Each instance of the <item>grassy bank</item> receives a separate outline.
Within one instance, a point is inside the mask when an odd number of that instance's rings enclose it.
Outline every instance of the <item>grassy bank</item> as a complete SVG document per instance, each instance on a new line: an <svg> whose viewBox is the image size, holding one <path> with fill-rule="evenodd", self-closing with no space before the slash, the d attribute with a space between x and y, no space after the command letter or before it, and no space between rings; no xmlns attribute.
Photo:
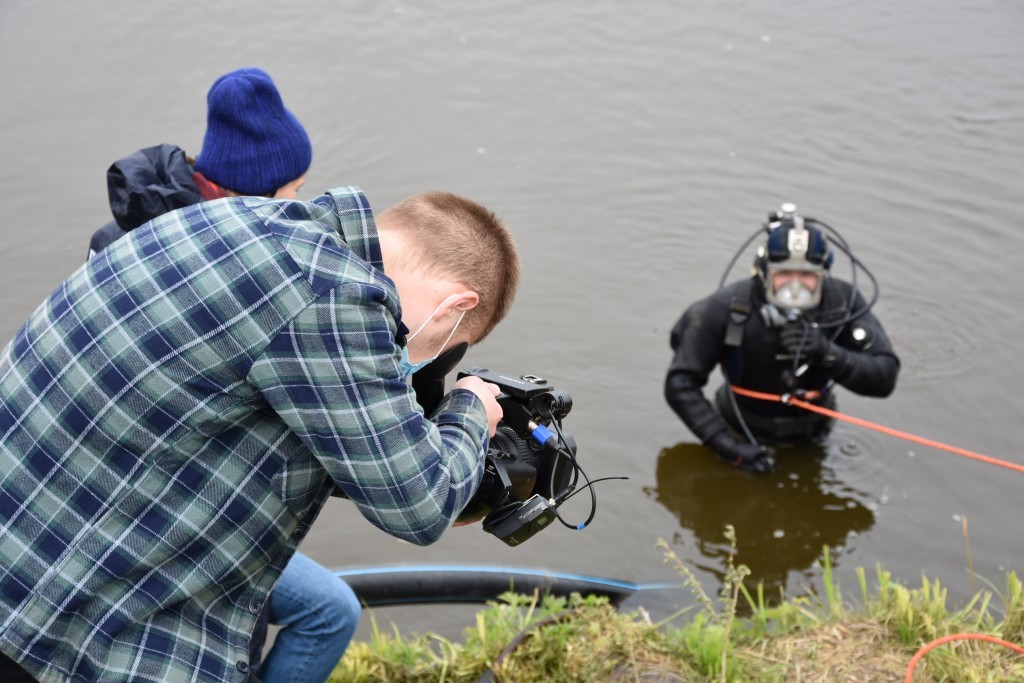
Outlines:
<svg viewBox="0 0 1024 683"><path fill-rule="evenodd" d="M823 595L807 595L769 607L759 589L745 586L746 567L730 567L720 596L707 596L691 572L663 541L658 544L693 593L695 606L661 622L653 622L643 609L621 614L604 599L574 597L570 599L509 594L480 612L460 643L430 634L406 636L374 629L370 641L353 643L331 678L335 683L473 681L537 682L566 681L719 682L904 681L915 654L926 644L952 634L981 634L1019 645L1024 641L1024 587L1015 572L1008 572L1004 586L978 592L968 605L954 611L946 605L946 590L936 581L923 579L919 587L903 586L881 567L869 572L859 569L855 598L845 597L833 577L827 547L821 560ZM914 666L913 681L993 682L1024 681L1024 654L985 640L957 640L931 648ZM735 543L729 528L725 536Z"/></svg>

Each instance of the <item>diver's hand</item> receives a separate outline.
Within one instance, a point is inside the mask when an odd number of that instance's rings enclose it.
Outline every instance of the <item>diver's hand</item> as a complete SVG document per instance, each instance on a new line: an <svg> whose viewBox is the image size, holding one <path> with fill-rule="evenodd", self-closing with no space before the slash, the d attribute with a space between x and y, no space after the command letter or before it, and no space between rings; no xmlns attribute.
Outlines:
<svg viewBox="0 0 1024 683"><path fill-rule="evenodd" d="M768 473L775 470L775 450L770 447L742 442L728 432L721 432L709 441L706 445L714 451L717 457L741 469L759 473Z"/></svg>
<svg viewBox="0 0 1024 683"><path fill-rule="evenodd" d="M454 384L454 388L466 389L476 394L483 402L487 416L489 435L493 437L498 423L503 416L503 410L495 398L500 392L498 385L487 382L475 376L468 376L459 380Z"/></svg>
<svg viewBox="0 0 1024 683"><path fill-rule="evenodd" d="M816 324L805 325L800 321L791 321L784 326L780 334L780 338L784 346L792 353L808 363L813 363L822 368L833 378L838 380L845 374L851 362L851 356L852 352L835 343L831 342Z"/></svg>
<svg viewBox="0 0 1024 683"><path fill-rule="evenodd" d="M802 320L788 321L783 327L780 333L780 339L782 343L789 352L809 362L817 362L824 358L829 351L832 344L817 325L807 324Z"/></svg>

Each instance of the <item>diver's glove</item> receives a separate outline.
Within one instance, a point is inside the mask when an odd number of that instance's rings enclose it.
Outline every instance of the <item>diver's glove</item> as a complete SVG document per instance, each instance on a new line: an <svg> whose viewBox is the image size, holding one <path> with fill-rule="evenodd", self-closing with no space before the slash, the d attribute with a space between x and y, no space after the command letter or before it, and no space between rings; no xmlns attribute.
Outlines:
<svg viewBox="0 0 1024 683"><path fill-rule="evenodd" d="M780 333L780 340L787 350L801 359L813 362L821 360L828 352L832 344L822 332L820 327L800 320L795 320L785 323Z"/></svg>
<svg viewBox="0 0 1024 683"><path fill-rule="evenodd" d="M773 472L776 466L775 459L775 450L770 447L742 442L726 430L714 436L706 445L713 450L718 458L745 470L761 473Z"/></svg>
<svg viewBox="0 0 1024 683"><path fill-rule="evenodd" d="M785 348L801 361L813 363L830 371L833 377L838 377L848 365L850 352L829 340L819 327L814 324L806 324L803 320L788 321L783 327L780 333L780 339Z"/></svg>

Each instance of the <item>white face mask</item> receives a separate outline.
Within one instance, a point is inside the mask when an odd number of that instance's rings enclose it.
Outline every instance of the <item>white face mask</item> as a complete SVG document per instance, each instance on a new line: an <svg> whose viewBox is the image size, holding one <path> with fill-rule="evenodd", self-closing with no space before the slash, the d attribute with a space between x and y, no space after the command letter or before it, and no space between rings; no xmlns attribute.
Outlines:
<svg viewBox="0 0 1024 683"><path fill-rule="evenodd" d="M769 265L767 275L764 280L766 292L766 299L771 303L784 310L806 311L814 308L820 304L825 272L821 268L795 268L785 263ZM775 283L781 278L788 278L776 289Z"/></svg>
<svg viewBox="0 0 1024 683"><path fill-rule="evenodd" d="M814 291L807 289L798 279L794 278L786 283L779 289L775 292L773 303L783 308L795 309L803 311L815 306L817 302Z"/></svg>
<svg viewBox="0 0 1024 683"><path fill-rule="evenodd" d="M459 295L451 295L441 302L427 318L416 331L409 335L406 340L406 344L402 349L402 356L400 362L400 367L404 377L410 376L430 363L438 357L444 348L454 335L466 314L464 309L451 332L434 355L431 358L412 364L409 358L408 347L409 343L421 332L432 319L434 315L454 297Z"/></svg>

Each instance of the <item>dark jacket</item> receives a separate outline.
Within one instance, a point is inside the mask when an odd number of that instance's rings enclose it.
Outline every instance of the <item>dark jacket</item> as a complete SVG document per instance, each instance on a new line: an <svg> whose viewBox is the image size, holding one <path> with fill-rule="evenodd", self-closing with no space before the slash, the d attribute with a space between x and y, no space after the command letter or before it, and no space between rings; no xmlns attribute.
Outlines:
<svg viewBox="0 0 1024 683"><path fill-rule="evenodd" d="M812 364L799 377L795 371L793 355L780 342L779 328L762 316L761 308L766 304L761 283L754 278L729 285L707 298L693 304L678 321L671 334L670 343L674 353L665 382L665 399L696 436L706 443L730 425L705 397L703 390L715 366L722 366L727 372L730 383L751 390L774 394L791 393L802 389L819 391L823 395L814 402L829 405L832 400L830 391L833 381L860 395L886 397L895 389L900 363L882 326L869 311L835 329L834 343L850 352L842 368L830 369L822 363ZM823 324L841 319L852 296L854 311L864 311L865 302L849 283L829 277L826 282L821 305L807 316ZM737 403L742 415L762 424L772 420L798 420L810 415L806 410L782 404L737 396ZM725 344L734 299L749 306L750 312L742 326L742 341L737 348Z"/></svg>
<svg viewBox="0 0 1024 683"><path fill-rule="evenodd" d="M137 227L167 212L186 207L210 198L202 195L195 179L195 171L189 163L183 150L173 145L165 144L140 150L112 164L107 172L108 195L114 220L106 224L94 233L89 244L89 257L99 252Z"/></svg>

